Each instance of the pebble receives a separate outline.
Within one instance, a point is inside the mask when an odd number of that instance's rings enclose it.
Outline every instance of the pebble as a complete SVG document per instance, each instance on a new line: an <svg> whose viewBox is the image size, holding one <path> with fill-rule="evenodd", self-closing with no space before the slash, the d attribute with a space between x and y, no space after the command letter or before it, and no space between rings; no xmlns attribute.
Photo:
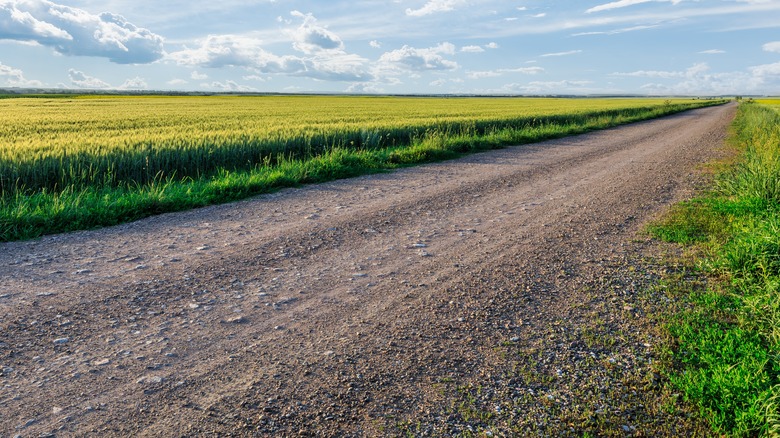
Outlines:
<svg viewBox="0 0 780 438"><path fill-rule="evenodd" d="M69 338L65 337L61 338L59 338L54 340L53 343L59 345L64 344L69 342Z"/></svg>
<svg viewBox="0 0 780 438"><path fill-rule="evenodd" d="M98 360L94 362L93 361L93 365L98 366L102 366L107 365L110 363L110 359L105 358L105 359Z"/></svg>
<svg viewBox="0 0 780 438"><path fill-rule="evenodd" d="M518 342L520 339L520 337L513 337L509 340L512 342Z"/></svg>
<svg viewBox="0 0 780 438"><path fill-rule="evenodd" d="M223 321L224 323L233 324L239 324L246 323L248 320L243 316L236 316L234 317L233 317Z"/></svg>
<svg viewBox="0 0 780 438"><path fill-rule="evenodd" d="M27 421L22 425L16 428L21 429L26 428L31 426L36 423L37 423L37 419L30 419Z"/></svg>
<svg viewBox="0 0 780 438"><path fill-rule="evenodd" d="M150 377L143 377L139 378L136 382L139 384L149 383L150 384L158 384L163 383L165 379L163 377L157 376L154 376Z"/></svg>

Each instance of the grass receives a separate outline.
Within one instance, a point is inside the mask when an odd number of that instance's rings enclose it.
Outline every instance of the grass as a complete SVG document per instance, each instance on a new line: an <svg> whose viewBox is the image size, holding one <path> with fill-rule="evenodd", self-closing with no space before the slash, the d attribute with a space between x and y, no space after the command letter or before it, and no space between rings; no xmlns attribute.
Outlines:
<svg viewBox="0 0 780 438"><path fill-rule="evenodd" d="M0 127L0 241L24 240L48 234L113 225L157 214L232 201L282 188L384 171L420 163L449 159L475 152L581 133L721 102L717 101L666 101L647 99L428 99L321 97L96 97L48 99L44 97L32 99L17 98L1 100Z"/></svg>
<svg viewBox="0 0 780 438"><path fill-rule="evenodd" d="M740 152L740 158L717 176L711 191L694 200L677 205L661 220L649 227L656 237L692 247L699 256L689 268L706 281L692 285L682 281L674 288L682 298L681 303L668 315L669 357L665 370L673 386L684 395L685 400L695 405L716 434L730 436L777 436L780 432L780 214L780 114L767 103L759 104L752 102L742 104L734 124L733 142Z"/></svg>

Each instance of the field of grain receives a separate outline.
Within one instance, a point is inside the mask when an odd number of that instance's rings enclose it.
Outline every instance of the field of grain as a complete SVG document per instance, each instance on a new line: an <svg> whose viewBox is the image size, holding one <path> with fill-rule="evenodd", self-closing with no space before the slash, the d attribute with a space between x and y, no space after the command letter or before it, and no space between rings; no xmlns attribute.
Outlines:
<svg viewBox="0 0 780 438"><path fill-rule="evenodd" d="M247 169L273 161L281 155L289 157L312 156L334 147L373 148L408 144L430 133L483 134L492 130L566 121L586 114L634 111L671 102L660 99L594 99L396 98L299 96L250 97L83 97L68 99L0 99L0 190L6 193L22 187L29 190L65 188L70 185L78 186L127 183L145 183L156 178L197 177L211 174L218 169ZM693 104L701 102L675 101L674 104Z"/></svg>
<svg viewBox="0 0 780 438"><path fill-rule="evenodd" d="M45 234L117 224L156 214L235 200L284 187L348 177L421 163L452 158L468 153L577 134L721 102L678 99L429 98L321 96L93 96L41 97L0 99L0 241L23 239Z"/></svg>

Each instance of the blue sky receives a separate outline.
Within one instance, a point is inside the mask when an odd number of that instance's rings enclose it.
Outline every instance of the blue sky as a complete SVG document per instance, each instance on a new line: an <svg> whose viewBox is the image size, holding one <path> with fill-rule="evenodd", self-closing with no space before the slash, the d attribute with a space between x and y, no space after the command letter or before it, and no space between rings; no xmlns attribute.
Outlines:
<svg viewBox="0 0 780 438"><path fill-rule="evenodd" d="M180 0L158 1L132 0L0 0L0 87L40 87L86 89L301 92L523 94L583 94L716 95L757 94L780 95L780 0L566 0L562 1L462 0L319 1L303 0Z"/></svg>

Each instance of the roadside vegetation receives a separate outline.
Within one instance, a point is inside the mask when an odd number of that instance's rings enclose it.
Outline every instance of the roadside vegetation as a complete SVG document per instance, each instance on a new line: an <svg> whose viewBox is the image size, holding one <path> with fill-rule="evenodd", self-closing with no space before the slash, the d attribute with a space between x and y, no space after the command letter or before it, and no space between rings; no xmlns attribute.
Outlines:
<svg viewBox="0 0 780 438"><path fill-rule="evenodd" d="M666 279L667 295L676 303L668 316L667 332L669 340L664 369L675 391L697 407L702 417L710 423L715 434L727 436L780 436L780 100L743 101L734 124L733 143L738 153L737 157L718 171L711 190L697 198L675 206L666 216L649 228L656 237L686 245L689 257L683 257L684 267Z"/></svg>
<svg viewBox="0 0 780 438"><path fill-rule="evenodd" d="M86 96L51 97L0 99L0 241L27 239L47 234L112 225L162 213L231 201L285 187L355 176L420 163L457 157L461 154L560 137L714 104L723 101L642 99L401 98L367 97L280 96L247 97Z"/></svg>

